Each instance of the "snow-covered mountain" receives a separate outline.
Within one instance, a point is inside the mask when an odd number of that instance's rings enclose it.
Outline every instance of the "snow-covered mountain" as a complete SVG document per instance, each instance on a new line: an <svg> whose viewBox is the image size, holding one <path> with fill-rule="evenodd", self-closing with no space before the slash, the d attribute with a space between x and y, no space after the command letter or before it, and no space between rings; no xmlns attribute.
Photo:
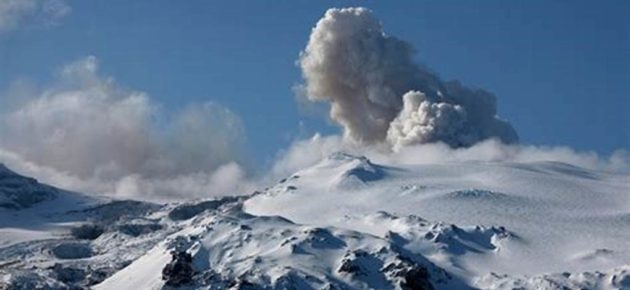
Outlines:
<svg viewBox="0 0 630 290"><path fill-rule="evenodd" d="M554 162L516 163L463 162L422 165L377 164L364 157L337 153L308 168L300 170L267 189L244 196L165 204L92 197L49 187L0 167L0 216L0 289L346 289L630 289L630 179L624 174L591 170Z"/></svg>

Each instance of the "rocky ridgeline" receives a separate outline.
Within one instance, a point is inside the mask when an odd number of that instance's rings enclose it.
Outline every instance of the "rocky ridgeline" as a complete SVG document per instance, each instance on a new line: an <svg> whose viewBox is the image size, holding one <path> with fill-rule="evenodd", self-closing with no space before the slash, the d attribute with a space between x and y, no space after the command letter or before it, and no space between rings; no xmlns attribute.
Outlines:
<svg viewBox="0 0 630 290"><path fill-rule="evenodd" d="M0 164L0 208L4 208L16 210L30 207L43 201L54 199L58 191L56 188L39 183L36 179L22 176L12 171L2 164Z"/></svg>

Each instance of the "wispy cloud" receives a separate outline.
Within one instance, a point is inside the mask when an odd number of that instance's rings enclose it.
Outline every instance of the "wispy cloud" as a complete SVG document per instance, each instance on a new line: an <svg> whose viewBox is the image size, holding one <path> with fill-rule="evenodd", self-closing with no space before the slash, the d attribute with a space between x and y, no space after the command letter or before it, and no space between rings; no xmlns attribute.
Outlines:
<svg viewBox="0 0 630 290"><path fill-rule="evenodd" d="M72 9L65 1L61 0L0 0L0 33L6 32L17 29L23 26L37 25L46 27L58 24L60 20L69 14Z"/></svg>

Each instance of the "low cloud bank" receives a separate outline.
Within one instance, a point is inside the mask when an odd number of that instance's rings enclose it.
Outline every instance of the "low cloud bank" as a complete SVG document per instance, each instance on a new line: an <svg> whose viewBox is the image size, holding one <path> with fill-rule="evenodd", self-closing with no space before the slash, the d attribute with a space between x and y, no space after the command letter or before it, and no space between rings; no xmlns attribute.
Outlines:
<svg viewBox="0 0 630 290"><path fill-rule="evenodd" d="M166 113L145 93L126 89L120 86L111 78L99 75L97 58L88 57L67 65L60 70L53 84L32 96L20 96L18 102L0 116L0 160L26 173L30 173L54 184L82 191L112 194L122 197L151 198L191 197L233 193L244 189L246 172L241 166L245 163L244 157L245 134L241 119L226 108L212 103L192 104L174 113Z"/></svg>
<svg viewBox="0 0 630 290"><path fill-rule="evenodd" d="M363 145L386 144L395 151L409 145L442 142L452 147L467 147L486 139L495 138L507 143L515 143L519 140L516 132L509 123L497 117L496 97L485 90L467 88L456 81L444 81L431 71L413 62L414 50L410 44L385 33L381 24L367 8L345 8L341 9L329 9L313 29L306 47L300 56L299 63L305 80L304 91L310 100L331 103L330 117L342 127L345 139Z"/></svg>
<svg viewBox="0 0 630 290"><path fill-rule="evenodd" d="M620 172L630 173L630 153L624 150L617 150L609 156L601 156L594 152L579 152L569 147L555 146L538 146L530 145L506 144L495 139L489 139L465 148L454 148L441 142L426 144L419 144L407 146L396 152L385 150L379 146L359 146L353 142L348 142L343 137L335 135L325 136L316 134L309 139L297 140L287 149L280 153L271 171L274 177L284 177L296 171L313 165L335 152L344 152L352 154L365 156L378 163L396 166L398 164L429 164L471 162L508 163L561 162L593 170Z"/></svg>

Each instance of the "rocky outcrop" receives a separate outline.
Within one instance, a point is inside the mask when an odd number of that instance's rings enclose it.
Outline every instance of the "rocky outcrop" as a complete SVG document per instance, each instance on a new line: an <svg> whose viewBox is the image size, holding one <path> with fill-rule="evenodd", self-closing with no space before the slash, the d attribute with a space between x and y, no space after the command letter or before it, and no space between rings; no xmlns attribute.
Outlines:
<svg viewBox="0 0 630 290"><path fill-rule="evenodd" d="M179 287L185 285L192 283L193 279L194 272L192 262L192 256L184 251L171 251L172 261L165 266L162 271L162 278L167 286Z"/></svg>

